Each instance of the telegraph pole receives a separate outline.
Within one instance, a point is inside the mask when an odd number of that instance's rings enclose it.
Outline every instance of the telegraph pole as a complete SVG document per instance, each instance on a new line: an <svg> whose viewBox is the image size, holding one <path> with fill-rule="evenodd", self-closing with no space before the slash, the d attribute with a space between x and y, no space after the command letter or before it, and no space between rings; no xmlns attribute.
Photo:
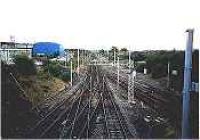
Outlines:
<svg viewBox="0 0 200 140"><path fill-rule="evenodd" d="M188 33L187 40L187 44L185 52L185 60L184 77L184 81L183 94L183 104L182 121L182 138L187 139L185 138L190 138L190 125L189 121L190 111L190 99L191 83L191 79L192 61L192 57L193 39L193 34L194 30L193 29L189 29L185 31Z"/></svg>

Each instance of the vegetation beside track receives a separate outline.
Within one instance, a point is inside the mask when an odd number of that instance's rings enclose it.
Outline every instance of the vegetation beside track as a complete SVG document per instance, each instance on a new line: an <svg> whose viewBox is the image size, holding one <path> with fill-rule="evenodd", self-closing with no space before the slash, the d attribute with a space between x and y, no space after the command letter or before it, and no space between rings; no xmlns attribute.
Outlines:
<svg viewBox="0 0 200 140"><path fill-rule="evenodd" d="M47 71L43 68L37 69L34 64L33 60L25 56L16 56L14 60L14 64L10 65L4 64L6 63L1 62L1 83L2 91L1 89L2 101L2 108L1 112L2 116L2 138L21 138L25 137L24 135L28 129L26 128L33 125L31 124L35 121L33 120L37 120L37 116L31 111L34 106L36 106L48 97L54 94L56 94L61 90L65 88L66 82L58 78L51 75L49 76Z"/></svg>
<svg viewBox="0 0 200 140"><path fill-rule="evenodd" d="M32 104L34 106L41 102L50 95L58 93L58 91L65 88L65 82L69 80L69 76L64 73L65 72L59 71L61 67L58 67L58 64L50 63L49 66L49 70L50 74L48 74L47 66L46 65L39 68L38 69L34 63L34 60L22 55L17 55L14 59L15 66L14 64L13 66L14 68L16 72L15 72L14 76L19 83L21 87L25 92L24 93L25 95Z"/></svg>
<svg viewBox="0 0 200 140"><path fill-rule="evenodd" d="M1 123L2 121L1 128L1 134L2 138L23 138L27 130L27 128L37 117L36 115L31 112L32 104L26 96L25 94L16 83L12 76L9 74L12 73L15 77L17 74L16 67L14 66L9 66L1 62Z"/></svg>

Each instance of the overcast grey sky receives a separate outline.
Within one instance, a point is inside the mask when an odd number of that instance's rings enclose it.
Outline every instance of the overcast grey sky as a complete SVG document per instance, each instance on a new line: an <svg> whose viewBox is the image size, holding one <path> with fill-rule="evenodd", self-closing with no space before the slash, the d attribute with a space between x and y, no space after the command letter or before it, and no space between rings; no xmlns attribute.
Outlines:
<svg viewBox="0 0 200 140"><path fill-rule="evenodd" d="M63 44L64 47L69 48L85 48L94 49L98 47L107 49L113 45L121 47L128 47L133 50L156 49L184 49L186 42L186 34L184 33L187 28L195 28L194 43L195 48L199 48L200 44L200 0L0 0L0 15L1 19L0 26L0 41L8 41L10 35L15 35L16 41L21 42L54 41Z"/></svg>

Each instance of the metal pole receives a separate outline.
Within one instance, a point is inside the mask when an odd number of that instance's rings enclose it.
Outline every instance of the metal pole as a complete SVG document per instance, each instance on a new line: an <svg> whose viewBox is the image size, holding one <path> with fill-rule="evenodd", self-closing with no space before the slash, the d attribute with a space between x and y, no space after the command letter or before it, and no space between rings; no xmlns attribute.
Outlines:
<svg viewBox="0 0 200 140"><path fill-rule="evenodd" d="M71 60L71 79L70 77L71 81L71 88L73 85L72 81L73 83L73 78L72 80L73 76L72 68L73 70L72 65L72 57Z"/></svg>
<svg viewBox="0 0 200 140"><path fill-rule="evenodd" d="M47 54L47 62L48 74L48 83L50 79L50 77L49 64L49 59Z"/></svg>
<svg viewBox="0 0 200 140"><path fill-rule="evenodd" d="M65 50L65 66L66 68L67 60L67 52Z"/></svg>
<svg viewBox="0 0 200 140"><path fill-rule="evenodd" d="M169 77L170 73L170 64L168 60L168 77L167 84L167 88L169 88L170 82L170 75Z"/></svg>
<svg viewBox="0 0 200 140"><path fill-rule="evenodd" d="M131 78L130 73L131 75L130 64L130 49L128 52L129 57L128 58L128 66L129 70L128 81L128 102L130 102L130 89L131 83L130 82Z"/></svg>
<svg viewBox="0 0 200 140"><path fill-rule="evenodd" d="M130 53L130 49L128 52L129 57L128 60L129 72L130 70L130 64L131 60Z"/></svg>
<svg viewBox="0 0 200 140"><path fill-rule="evenodd" d="M105 79L104 78L104 74L103 77L103 93L104 91L104 83Z"/></svg>
<svg viewBox="0 0 200 140"><path fill-rule="evenodd" d="M90 76L90 86L89 89L91 93L92 90L92 76Z"/></svg>
<svg viewBox="0 0 200 140"><path fill-rule="evenodd" d="M131 91L132 95L131 96L131 100L132 98L134 102L135 100L135 85L136 75L136 71L135 69L132 73L132 75L131 79L132 77L131 82Z"/></svg>
<svg viewBox="0 0 200 140"><path fill-rule="evenodd" d="M9 64L9 59L10 55L9 54L9 50L7 50L7 64Z"/></svg>
<svg viewBox="0 0 200 140"><path fill-rule="evenodd" d="M119 55L117 59L118 63L117 62L118 66L118 80L117 78L118 83L117 87L119 90Z"/></svg>
<svg viewBox="0 0 200 140"><path fill-rule="evenodd" d="M88 63L88 54L86 50L85 55L86 66Z"/></svg>
<svg viewBox="0 0 200 140"><path fill-rule="evenodd" d="M136 74L135 61L133 58L133 68L132 77L131 81L132 79L131 83L132 81L131 85L131 89L132 97L131 96L132 102L136 103L135 102L135 88ZM129 56L130 58L131 61L131 52Z"/></svg>
<svg viewBox="0 0 200 140"><path fill-rule="evenodd" d="M77 53L78 57L77 56L78 60L78 70L77 68L78 71L77 72L79 77L79 48L78 50L78 55Z"/></svg>
<svg viewBox="0 0 200 140"><path fill-rule="evenodd" d="M109 50L107 50L108 61L109 63Z"/></svg>
<svg viewBox="0 0 200 140"><path fill-rule="evenodd" d="M114 60L113 65L115 65L116 54L114 49Z"/></svg>
<svg viewBox="0 0 200 140"><path fill-rule="evenodd" d="M184 79L183 96L183 104L182 121L182 138L190 138L190 125L189 121L190 105L190 99L191 83L191 79L192 61L192 56L193 38L193 34L194 30L193 29L189 29L185 31L188 32L188 37L187 44L185 52L185 62L184 75Z"/></svg>

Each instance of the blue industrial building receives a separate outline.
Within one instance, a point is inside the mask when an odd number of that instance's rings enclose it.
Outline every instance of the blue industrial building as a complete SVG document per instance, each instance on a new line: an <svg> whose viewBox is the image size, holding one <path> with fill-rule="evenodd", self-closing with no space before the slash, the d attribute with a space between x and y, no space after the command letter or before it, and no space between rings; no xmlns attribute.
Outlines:
<svg viewBox="0 0 200 140"><path fill-rule="evenodd" d="M36 42L38 43L34 43L33 46L32 51L32 55L33 57L42 56L46 56L52 58L54 58L60 56L64 56L64 49L62 45L54 42Z"/></svg>

